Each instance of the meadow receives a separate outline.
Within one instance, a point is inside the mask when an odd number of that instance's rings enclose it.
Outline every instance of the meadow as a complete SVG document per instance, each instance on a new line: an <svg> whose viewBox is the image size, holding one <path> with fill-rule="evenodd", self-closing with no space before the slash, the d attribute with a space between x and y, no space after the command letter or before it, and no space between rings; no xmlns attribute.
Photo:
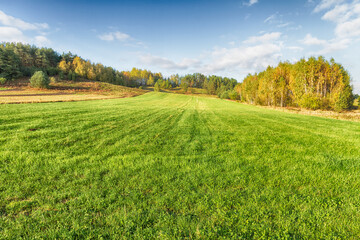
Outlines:
<svg viewBox="0 0 360 240"><path fill-rule="evenodd" d="M140 89L127 87L100 82L86 80L80 81L58 81L50 83L49 89L43 89L33 88L29 86L29 78L23 78L6 84L6 88L0 88L0 104L19 103L29 103L52 102L59 102L78 101L93 100L117 98L130 97L144 94L146 91Z"/></svg>
<svg viewBox="0 0 360 240"><path fill-rule="evenodd" d="M360 123L283 112L214 98L154 92L131 98L75 102L0 105L0 239L41 238L53 239L58 238L77 239L90 238L141 239L250 239L341 239L360 239Z"/></svg>

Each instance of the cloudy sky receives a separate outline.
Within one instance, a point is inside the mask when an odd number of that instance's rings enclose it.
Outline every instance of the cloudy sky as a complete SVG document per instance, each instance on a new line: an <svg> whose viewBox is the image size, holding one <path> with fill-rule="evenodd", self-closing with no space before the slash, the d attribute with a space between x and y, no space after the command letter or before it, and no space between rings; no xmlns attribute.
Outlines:
<svg viewBox="0 0 360 240"><path fill-rule="evenodd" d="M165 76L175 73L183 74L197 72L233 77L241 81L247 74L263 70L269 65L275 65L280 61L295 61L303 57L323 55L329 60L332 56L347 69L352 77L355 92L360 92L360 0L204 0L129 0L119 1L101 0L56 1L50 0L0 0L0 41L18 41L53 48L59 52L70 51L94 62L99 62L120 70L129 70L133 67L144 68L154 71L161 71Z"/></svg>

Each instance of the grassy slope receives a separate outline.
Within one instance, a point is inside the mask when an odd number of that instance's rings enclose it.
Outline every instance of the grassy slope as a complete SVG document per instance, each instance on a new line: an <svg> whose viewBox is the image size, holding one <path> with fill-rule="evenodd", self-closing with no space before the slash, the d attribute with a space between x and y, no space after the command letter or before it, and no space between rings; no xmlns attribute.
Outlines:
<svg viewBox="0 0 360 240"><path fill-rule="evenodd" d="M360 123L335 120L279 112L217 99L158 93L150 93L134 98L64 103L50 103L0 106L0 238L37 237L85 237L113 236L133 238L153 237L164 238L183 237L217 239L221 236L239 238L282 237L301 238L360 237Z"/></svg>
<svg viewBox="0 0 360 240"><path fill-rule="evenodd" d="M137 96L146 93L147 91L135 88L131 88L102 82L92 81L66 81L64 80L51 83L49 89L36 89L29 87L29 78L23 78L8 84L6 88L0 88L0 104L9 103L23 103L46 102L54 102L75 101L101 99L118 98Z"/></svg>

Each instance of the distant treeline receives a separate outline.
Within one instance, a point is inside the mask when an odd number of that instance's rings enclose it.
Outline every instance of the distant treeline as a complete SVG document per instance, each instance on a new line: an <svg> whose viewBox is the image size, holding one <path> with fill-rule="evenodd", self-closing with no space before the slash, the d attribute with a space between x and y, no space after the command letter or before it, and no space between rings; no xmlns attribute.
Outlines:
<svg viewBox="0 0 360 240"><path fill-rule="evenodd" d="M211 76L207 77L200 73L186 75L181 77L177 74L165 79L161 73L154 73L148 70L134 68L130 71L118 71L111 67L107 67L99 63L93 63L69 52L61 55L50 48L39 48L27 44L17 43L2 43L0 46L0 77L8 81L24 76L32 76L35 72L40 70L51 76L55 75L59 75L60 79L76 80L83 79L105 82L131 87L150 86L154 86L159 89L168 89L176 87L181 87L186 91L189 87L204 88L210 94L226 95L226 91L233 90L237 82L236 80L217 76Z"/></svg>
<svg viewBox="0 0 360 240"><path fill-rule="evenodd" d="M40 70L51 76L59 75L60 79L76 80L83 79L105 82L131 87L154 86L155 90L179 87L186 91L190 88L198 88L205 89L208 94L215 94L222 98L238 100L254 104L285 107L290 106L298 106L313 109L329 109L340 110L352 108L354 98L350 84L350 76L346 70L332 59L328 61L322 57L316 58L312 57L307 60L303 59L293 64L286 62L279 63L277 67L269 67L264 71L257 74L247 76L242 83L238 83L236 79L217 76L206 76L200 73L190 74L184 76L174 75L164 79L163 74L135 68L130 71L118 71L111 67L107 67L99 63L93 63L69 52L61 55L50 48L39 48L27 44L17 43L1 43L0 48L0 82L9 81L24 76L32 76L35 72Z"/></svg>
<svg viewBox="0 0 360 240"><path fill-rule="evenodd" d="M105 67L101 64L94 64L77 56L73 56L70 54L64 54L59 64L60 75L66 75L67 78L74 80L78 77L93 80L111 83L130 87L153 86L158 89L168 89L176 87L181 87L186 91L189 87L206 89L209 94L220 94L226 91L233 90L237 83L237 79L232 79L215 76L206 76L200 73L190 74L181 77L177 74L166 78L165 79L161 73L154 73L148 70L145 70L134 68L130 71L122 71L120 72L110 67Z"/></svg>
<svg viewBox="0 0 360 240"><path fill-rule="evenodd" d="M298 106L311 109L330 109L337 110L350 109L353 105L354 97L352 93L352 88L350 84L350 77L347 71L343 67L332 59L329 62L322 57L315 58L311 57L308 59L303 59L293 64L286 62L279 63L277 67L269 67L264 71L257 74L247 76L242 83L235 87L240 96L240 100L250 103L262 105L277 106L283 107L288 106Z"/></svg>

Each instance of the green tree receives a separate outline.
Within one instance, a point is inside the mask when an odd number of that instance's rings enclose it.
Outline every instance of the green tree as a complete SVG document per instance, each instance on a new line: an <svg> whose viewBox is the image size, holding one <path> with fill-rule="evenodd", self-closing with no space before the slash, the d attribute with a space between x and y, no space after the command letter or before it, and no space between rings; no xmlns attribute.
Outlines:
<svg viewBox="0 0 360 240"><path fill-rule="evenodd" d="M350 86L346 86L346 88L342 91L339 94L338 100L336 101L334 109L338 111L351 109L353 107L354 97L352 93L352 89Z"/></svg>
<svg viewBox="0 0 360 240"><path fill-rule="evenodd" d="M17 78L21 76L20 66L21 66L20 60L16 54L10 49L5 48L5 49L0 48L0 77L6 78L8 80L12 80Z"/></svg>

